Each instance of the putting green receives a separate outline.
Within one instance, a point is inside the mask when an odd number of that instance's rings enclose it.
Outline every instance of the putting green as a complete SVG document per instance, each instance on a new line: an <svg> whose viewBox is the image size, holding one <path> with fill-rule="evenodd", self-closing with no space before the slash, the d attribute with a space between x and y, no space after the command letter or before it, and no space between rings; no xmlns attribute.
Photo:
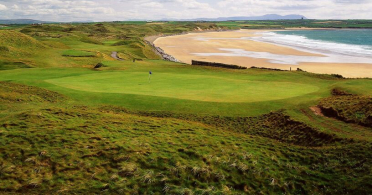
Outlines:
<svg viewBox="0 0 372 195"><path fill-rule="evenodd" d="M46 81L55 85L76 90L91 92L106 93L115 93L132 94L154 96L201 101L216 102L256 102L283 99L299 96L318 91L319 87L311 85L289 82L272 82L249 80L242 78L226 78L219 76L211 76L192 74L162 73L156 73L151 76L151 82L149 82L148 72L107 72L100 73L47 80Z"/></svg>

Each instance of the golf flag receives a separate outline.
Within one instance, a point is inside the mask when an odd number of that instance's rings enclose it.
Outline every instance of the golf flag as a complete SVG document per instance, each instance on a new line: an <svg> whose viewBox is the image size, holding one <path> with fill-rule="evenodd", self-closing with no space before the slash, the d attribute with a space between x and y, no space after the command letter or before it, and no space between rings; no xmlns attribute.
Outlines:
<svg viewBox="0 0 372 195"><path fill-rule="evenodd" d="M149 71L149 84L151 80L152 71Z"/></svg>
<svg viewBox="0 0 372 195"><path fill-rule="evenodd" d="M152 73L150 70L149 72L150 76Z"/></svg>

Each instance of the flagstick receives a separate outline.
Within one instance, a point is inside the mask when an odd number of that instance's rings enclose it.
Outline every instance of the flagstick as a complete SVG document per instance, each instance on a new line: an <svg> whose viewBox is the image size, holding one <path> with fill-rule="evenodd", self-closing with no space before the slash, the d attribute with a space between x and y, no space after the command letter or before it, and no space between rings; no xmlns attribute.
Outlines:
<svg viewBox="0 0 372 195"><path fill-rule="evenodd" d="M149 74L149 84L151 80L151 74Z"/></svg>

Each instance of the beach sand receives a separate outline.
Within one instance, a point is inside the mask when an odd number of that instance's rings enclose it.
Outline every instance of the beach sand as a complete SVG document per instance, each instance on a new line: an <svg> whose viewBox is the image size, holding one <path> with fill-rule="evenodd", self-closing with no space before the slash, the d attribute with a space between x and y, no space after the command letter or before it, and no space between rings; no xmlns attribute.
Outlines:
<svg viewBox="0 0 372 195"><path fill-rule="evenodd" d="M235 56L237 57L227 56L197 56L192 53L224 53L224 51L219 50L219 48L242 49L255 52L265 52L282 55L313 56L321 56L323 55L298 50L294 48L250 40L238 39L242 37L247 37L258 36L257 32L263 32L263 30L241 30L239 31L213 32L201 33L192 33L184 35L161 37L155 40L154 44L158 47L162 48L166 53L185 63L191 64L191 60L196 60L232 64L246 67L250 67L254 66L258 67L275 68L286 70L290 69L295 70L298 68L309 72L325 74L339 74L345 77L356 78L372 77L372 58L371 60L371 64L365 64L335 63L300 63L296 65L279 64L273 63L268 59L245 57Z"/></svg>

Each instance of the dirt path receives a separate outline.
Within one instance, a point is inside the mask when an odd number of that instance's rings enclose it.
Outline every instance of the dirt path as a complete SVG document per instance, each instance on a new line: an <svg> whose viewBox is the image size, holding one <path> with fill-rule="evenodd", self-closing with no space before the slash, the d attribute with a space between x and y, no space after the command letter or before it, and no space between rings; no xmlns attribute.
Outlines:
<svg viewBox="0 0 372 195"><path fill-rule="evenodd" d="M118 56L117 54L119 53L115 51L111 53L111 57L117 60L121 61L125 60L119 57Z"/></svg>

